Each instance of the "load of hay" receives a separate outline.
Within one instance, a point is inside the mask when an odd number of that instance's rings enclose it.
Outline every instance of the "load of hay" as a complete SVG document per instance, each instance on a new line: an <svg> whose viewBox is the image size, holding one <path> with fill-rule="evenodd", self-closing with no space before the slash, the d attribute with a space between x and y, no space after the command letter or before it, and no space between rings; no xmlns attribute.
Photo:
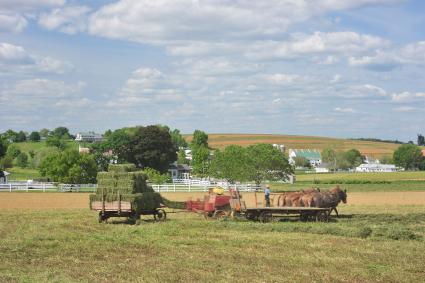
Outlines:
<svg viewBox="0 0 425 283"><path fill-rule="evenodd" d="M154 210L159 207L162 203L171 208L181 209L185 208L185 204L181 202L176 202L170 201L164 198L158 193L154 192L151 186L146 184L147 176L143 171L136 171L137 169L135 165L131 164L110 164L108 168L108 172L99 172L97 176L98 184L96 194L90 194L90 208L92 208L92 202L100 201L104 198L108 202L119 201L117 200L132 202L132 207L138 215L143 211L149 211Z"/></svg>

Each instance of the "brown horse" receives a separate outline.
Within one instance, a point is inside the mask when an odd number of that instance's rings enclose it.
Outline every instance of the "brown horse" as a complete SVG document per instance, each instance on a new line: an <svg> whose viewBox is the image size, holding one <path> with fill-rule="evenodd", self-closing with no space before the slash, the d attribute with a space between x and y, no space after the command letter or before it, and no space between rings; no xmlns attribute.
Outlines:
<svg viewBox="0 0 425 283"><path fill-rule="evenodd" d="M345 189L344 191L338 186L328 191L322 192L314 192L307 194L303 195L300 200L300 206L311 207L331 208L331 213L333 209L338 217L338 212L336 208L340 202L347 203L347 195Z"/></svg>
<svg viewBox="0 0 425 283"><path fill-rule="evenodd" d="M316 193L320 191L320 189L318 188L310 188L312 189L308 189L302 190L298 192L290 192L284 193L278 197L278 206L283 207L287 206L292 207L297 207L301 206L300 200L304 195L312 193Z"/></svg>

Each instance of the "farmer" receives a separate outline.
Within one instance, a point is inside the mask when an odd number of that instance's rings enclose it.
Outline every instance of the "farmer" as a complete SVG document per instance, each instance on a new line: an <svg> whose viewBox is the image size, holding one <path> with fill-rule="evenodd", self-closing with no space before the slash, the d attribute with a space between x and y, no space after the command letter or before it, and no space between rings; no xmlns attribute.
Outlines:
<svg viewBox="0 0 425 283"><path fill-rule="evenodd" d="M266 185L266 187L264 191L266 203L266 207L270 207L270 186L268 185Z"/></svg>

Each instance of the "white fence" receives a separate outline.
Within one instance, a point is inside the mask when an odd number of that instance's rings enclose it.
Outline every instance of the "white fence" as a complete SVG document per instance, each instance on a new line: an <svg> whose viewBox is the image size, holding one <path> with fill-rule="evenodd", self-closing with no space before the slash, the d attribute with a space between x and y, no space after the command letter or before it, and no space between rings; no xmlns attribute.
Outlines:
<svg viewBox="0 0 425 283"><path fill-rule="evenodd" d="M194 185L190 183L186 185L187 184L178 184L174 183L172 184L160 184L162 185L155 184L151 184L153 189L157 192L207 192L209 189L215 187L211 185ZM239 185L223 186L222 186L225 191L228 191L230 187L231 188L236 188L240 191L250 192L262 190L260 186L258 186L250 184L237 184Z"/></svg>
<svg viewBox="0 0 425 283"><path fill-rule="evenodd" d="M82 191L87 192L95 192L98 184L60 184L48 182L34 182L16 181L12 181L8 183L0 183L0 192L5 191L11 192L20 191L24 191L28 192L32 191L55 192L59 191L60 192L78 192Z"/></svg>
<svg viewBox="0 0 425 283"><path fill-rule="evenodd" d="M0 191L10 191L8 192L17 191L44 191L42 192L51 191L57 191L57 187L54 183L50 183L28 182L12 182L14 181L7 183L0 183Z"/></svg>

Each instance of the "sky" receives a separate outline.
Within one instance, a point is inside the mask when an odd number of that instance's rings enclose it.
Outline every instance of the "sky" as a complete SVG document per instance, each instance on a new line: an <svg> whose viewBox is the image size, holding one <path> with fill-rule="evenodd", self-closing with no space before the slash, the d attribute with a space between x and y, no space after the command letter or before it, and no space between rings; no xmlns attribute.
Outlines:
<svg viewBox="0 0 425 283"><path fill-rule="evenodd" d="M425 133L425 1L419 0L272 0L262 1L240 0L169 0L72 1L58 0L0 0L0 132L10 129L28 131L65 126L73 132L93 130L97 132L137 125L164 124L188 134L198 128L209 133L250 133L293 134L350 138L369 137L386 139L415 140L418 133Z"/></svg>

